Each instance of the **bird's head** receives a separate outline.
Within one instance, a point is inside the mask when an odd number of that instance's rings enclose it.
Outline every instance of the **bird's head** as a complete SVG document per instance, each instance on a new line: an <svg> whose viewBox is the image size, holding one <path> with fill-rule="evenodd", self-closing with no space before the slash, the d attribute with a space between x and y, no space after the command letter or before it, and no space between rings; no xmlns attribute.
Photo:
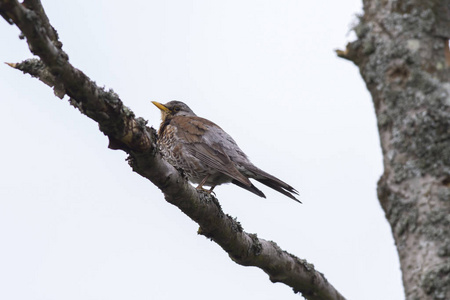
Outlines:
<svg viewBox="0 0 450 300"><path fill-rule="evenodd" d="M180 101L171 101L165 104L162 104L158 102L154 101L152 101L153 104L160 109L161 113L161 118L164 123L166 119L171 118L175 116L195 116L195 113L184 103Z"/></svg>

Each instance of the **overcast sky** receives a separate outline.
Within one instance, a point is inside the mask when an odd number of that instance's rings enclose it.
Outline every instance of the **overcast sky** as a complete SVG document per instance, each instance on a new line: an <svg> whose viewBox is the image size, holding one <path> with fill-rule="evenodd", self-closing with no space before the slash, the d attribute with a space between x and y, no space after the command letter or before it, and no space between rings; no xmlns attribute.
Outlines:
<svg viewBox="0 0 450 300"><path fill-rule="evenodd" d="M382 172L382 159L372 101L355 65L336 57L333 49L342 48L354 37L349 31L361 9L361 0L333 1L205 1L106 1L88 0L68 1L42 0L52 25L57 29L71 63L99 84L118 93L125 104L155 127L159 126L160 114L150 101L166 102L174 99L186 102L198 115L216 122L235 139L255 165L287 182L300 191L301 205L258 183L254 183L268 196L263 199L233 185L219 186L215 191L224 211L239 220L246 231L275 242L284 249L313 264L347 299L404 299L397 254L390 228L376 197L376 183ZM0 68L1 129L0 208L0 299L68 300L127 299L299 299L287 285L271 283L263 270L236 265L218 245L197 234L198 226L175 207L165 202L162 193L147 180L132 172L126 161L125 153L107 149L108 142L96 124L68 104L67 98L60 101L46 85L1 63ZM17 28L0 19L0 62L16 62L32 57Z"/></svg>

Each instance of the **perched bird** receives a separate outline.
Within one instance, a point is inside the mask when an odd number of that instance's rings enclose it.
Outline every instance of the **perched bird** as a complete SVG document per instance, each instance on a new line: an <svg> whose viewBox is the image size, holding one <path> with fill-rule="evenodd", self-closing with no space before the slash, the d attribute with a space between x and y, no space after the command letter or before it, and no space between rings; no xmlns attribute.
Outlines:
<svg viewBox="0 0 450 300"><path fill-rule="evenodd" d="M198 183L197 189L203 189L203 186L211 186L210 191L216 186L225 183L232 183L257 195L265 198L264 194L252 184L248 178L252 178L264 184L298 202L294 195L299 193L293 187L273 176L263 171L252 164L245 154L238 146L231 136L214 123L206 119L199 117L185 104L179 101L171 101L165 104L153 101L151 102L161 110L161 117L162 121L158 133L158 145L162 154L167 161L176 168L181 169L191 183Z"/></svg>

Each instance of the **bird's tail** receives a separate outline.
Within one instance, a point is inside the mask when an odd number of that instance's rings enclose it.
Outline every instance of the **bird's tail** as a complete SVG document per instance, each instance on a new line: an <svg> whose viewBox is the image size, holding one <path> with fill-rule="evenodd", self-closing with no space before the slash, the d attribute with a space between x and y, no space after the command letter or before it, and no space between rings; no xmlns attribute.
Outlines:
<svg viewBox="0 0 450 300"><path fill-rule="evenodd" d="M248 167L247 165L247 170L254 174L250 177L277 191L298 202L301 203L294 195L298 195L299 194L297 190L288 184L277 178L254 166Z"/></svg>
<svg viewBox="0 0 450 300"><path fill-rule="evenodd" d="M265 194L257 188L252 184L249 186L242 183L241 182L234 179L233 178L232 183L251 192L261 197L266 198Z"/></svg>

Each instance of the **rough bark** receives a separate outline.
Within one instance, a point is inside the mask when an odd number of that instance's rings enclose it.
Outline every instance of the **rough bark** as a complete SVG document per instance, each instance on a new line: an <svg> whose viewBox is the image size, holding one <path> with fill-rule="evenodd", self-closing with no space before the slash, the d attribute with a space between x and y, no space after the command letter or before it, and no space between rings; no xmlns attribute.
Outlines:
<svg viewBox="0 0 450 300"><path fill-rule="evenodd" d="M450 299L450 82L450 54L448 44L450 33L450 0L429 1L411 0L396 1L392 0L365 0L364 12L354 29L358 40L348 44L346 51L337 51L338 55L355 62L372 96L376 113L384 161L384 173L378 183L378 198L392 229L400 260L406 299Z"/></svg>
<svg viewBox="0 0 450 300"><path fill-rule="evenodd" d="M9 23L18 26L27 40L31 52L41 58L27 60L21 63L8 63L11 67L18 69L39 79L54 89L55 95L62 98L67 94L70 98L69 102L84 114L98 123L100 129L110 140L109 148L123 150L129 154L129 162L134 171L151 181L162 190L167 201L176 206L193 220L200 225L199 233L216 242L227 252L232 260L241 265L258 267L268 274L271 282L282 282L293 288L294 292L302 294L306 299L345 299L327 280L323 274L315 270L313 265L281 249L276 243L259 238L254 234L245 233L239 222L224 213L215 197L207 193L196 190L170 165L160 156L155 144L157 138L155 130L147 127L144 120L136 117L122 102L117 94L99 87L82 72L69 63L68 56L63 50L56 31L51 25L39 0L30 0L20 3L15 0L0 0L0 14Z"/></svg>

